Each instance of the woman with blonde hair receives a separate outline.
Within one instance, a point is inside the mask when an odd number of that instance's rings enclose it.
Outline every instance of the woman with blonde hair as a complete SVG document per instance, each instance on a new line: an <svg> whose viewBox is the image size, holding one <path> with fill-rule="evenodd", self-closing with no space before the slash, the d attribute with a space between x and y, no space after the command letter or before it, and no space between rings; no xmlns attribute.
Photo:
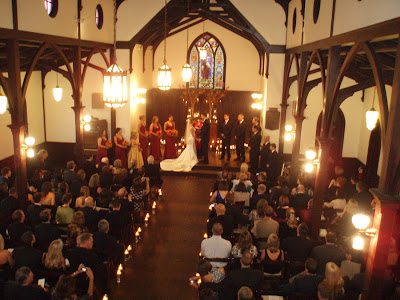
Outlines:
<svg viewBox="0 0 400 300"><path fill-rule="evenodd" d="M75 203L75 207L78 208L82 208L86 205L84 205L84 200L88 197L90 196L90 190L88 186L82 186L80 189L80 196L76 199Z"/></svg>
<svg viewBox="0 0 400 300"><path fill-rule="evenodd" d="M289 199L287 195L282 195L279 197L278 204L278 205L275 211L276 211L276 216L282 220L284 220L286 217L286 212L288 208L289 210Z"/></svg>
<svg viewBox="0 0 400 300"><path fill-rule="evenodd" d="M3 236L0 233L0 266L2 266L6 264L7 263L11 266L15 265L14 264L14 261L12 257L12 253L9 251L4 249L5 245Z"/></svg>
<svg viewBox="0 0 400 300"><path fill-rule="evenodd" d="M132 131L131 134L131 148L128 154L128 169L132 168L133 167L138 169L142 168L144 164L143 157L140 144L138 140L138 134L136 131Z"/></svg>
<svg viewBox="0 0 400 300"><path fill-rule="evenodd" d="M153 116L152 121L152 123L149 128L150 142L150 155L152 155L153 156L155 160L159 160L161 157L161 140L162 128L160 124L159 123L159 119L157 116Z"/></svg>
<svg viewBox="0 0 400 300"><path fill-rule="evenodd" d="M275 264L274 263L270 264L268 263L271 262L284 261L284 251L279 249L280 244L280 240L278 236L276 234L272 233L268 236L267 243L267 248L262 251L261 255L260 260L263 264L263 268L265 273L271 274L275 274L280 273L283 267L283 265Z"/></svg>
<svg viewBox="0 0 400 300"><path fill-rule="evenodd" d="M236 258L240 258L245 251L249 251L253 258L257 257L258 254L257 249L252 243L252 237L249 231L245 230L240 234L239 238L238 243L233 246L232 251L232 255Z"/></svg>
<svg viewBox="0 0 400 300"><path fill-rule="evenodd" d="M340 296L344 294L344 282L342 272L338 266L334 263L329 261L326 265L325 272L325 277L324 282L327 282L328 284L331 288L331 292L330 299L335 299L335 297Z"/></svg>
<svg viewBox="0 0 400 300"><path fill-rule="evenodd" d="M143 161L146 162L147 160L147 155L148 137L148 133L146 130L146 120L145 115L140 115L139 118L139 126L138 124L139 132L139 137L140 149L141 147Z"/></svg>
<svg viewBox="0 0 400 300"><path fill-rule="evenodd" d="M298 221L296 217L296 214L294 209L290 207L286 211L286 217L279 225L279 236L282 240L290 236L296 236L297 234Z"/></svg>
<svg viewBox="0 0 400 300"><path fill-rule="evenodd" d="M55 270L66 270L67 264L62 252L64 244L61 239L57 239L52 242L49 247L47 253L43 253L43 263L46 269Z"/></svg>
<svg viewBox="0 0 400 300"><path fill-rule="evenodd" d="M82 230L87 232L87 228L85 226L85 216L83 212L81 211L77 211L73 214L71 224L74 224L80 227Z"/></svg>

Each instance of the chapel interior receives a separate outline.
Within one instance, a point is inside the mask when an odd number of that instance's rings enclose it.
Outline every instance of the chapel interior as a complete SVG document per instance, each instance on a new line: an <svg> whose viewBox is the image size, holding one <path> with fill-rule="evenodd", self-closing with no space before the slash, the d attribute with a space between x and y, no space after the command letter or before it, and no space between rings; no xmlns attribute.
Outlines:
<svg viewBox="0 0 400 300"><path fill-rule="evenodd" d="M210 123L209 164L198 164L189 172L161 171L161 184L156 184L151 180L144 204L137 210L133 203L127 227L118 232L110 226L109 232L117 241L122 256L116 260L104 249L98 249L97 255L106 257L103 262L104 271L80 276L87 271L66 269L56 277L43 267L30 268L34 278L30 285L45 277L47 299L73 299L72 295L86 295L94 299L400 299L400 18L400 0L0 0L0 169L5 170L0 178L0 299L13 299L9 281L18 286L19 268L13 262L15 251L20 245L9 233L15 217L1 201L14 191L23 217L22 223L35 233L35 225L28 220L28 207L36 204L35 196L46 179L56 197L63 179L45 174L63 173L73 160L75 172L86 167L98 154L99 130L111 141L119 129L130 150L132 137L140 133L140 117L144 116L147 131L157 115L162 127L172 114L176 131L176 152L178 156L185 150L184 137L188 119L198 119L204 111ZM285 293L284 285L289 285L293 263L287 257L280 273L272 275L264 270L261 287L249 291L254 295L247 298L216 284L201 288L203 277L196 269L202 259L214 266L225 266L224 276L230 280L230 268L244 266L244 257L212 258L202 257L203 242L217 231L207 225L219 213L211 203L226 170L233 177L242 172L241 161L236 161L236 141L233 133L227 160L221 160L221 129L225 115L229 115L235 129L242 114L247 125L245 163L251 160L249 141L253 134L252 120L256 117L262 139L268 136L279 158L279 175L270 180L260 179L265 173L261 166L247 172L252 185L267 182L268 203L271 208L271 192L286 175L289 200L303 187L313 201L306 206L308 219L295 207L297 221L294 235L299 234L300 223L309 226L309 239L320 245L327 243L332 229L336 229L337 245L347 247L346 255L358 252L362 278L358 292L350 293L353 281L347 277L338 294L322 295L324 286L315 285L315 294ZM337 230L341 214L347 212L351 196L346 196L345 209L327 209L329 201L339 198L340 177L357 191L358 181L369 196L368 209L349 221L344 230ZM247 203L238 210L247 217L247 222L235 221L229 238L234 247L244 231L253 235L253 244L257 246L249 215L260 208ZM69 235L68 224L56 221L56 215L69 201L50 208L50 223L58 229L65 248ZM56 297L58 277L62 274L76 286L76 292ZM35 173L32 166L45 149L47 169ZM125 174L130 181L136 173L142 175L143 192L147 190L145 173L132 168ZM37 238L31 246L43 253L43 266L49 251ZM86 221L86 229L94 235L81 237L94 240L101 223L91 228ZM135 192L133 185L123 196L129 207ZM114 162L114 145L107 154L111 166ZM263 262L253 257L251 268L257 269ZM90 187L94 202L103 195ZM148 148L143 156L143 170L147 167ZM120 192L108 186L106 193L116 195ZM161 137L161 151L165 149L165 139ZM277 202L272 219L277 219ZM285 240L278 234L281 247ZM39 183L32 184L36 175ZM260 194L256 187L251 193Z"/></svg>

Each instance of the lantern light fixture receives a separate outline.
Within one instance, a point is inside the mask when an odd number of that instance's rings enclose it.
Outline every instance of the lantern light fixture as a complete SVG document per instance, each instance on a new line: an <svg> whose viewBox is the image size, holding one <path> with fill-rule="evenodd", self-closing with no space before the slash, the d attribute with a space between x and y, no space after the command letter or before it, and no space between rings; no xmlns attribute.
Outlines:
<svg viewBox="0 0 400 300"><path fill-rule="evenodd" d="M200 47L199 52L199 54L200 60L205 60L207 57L207 50L205 46L205 44L204 44ZM203 38L204 40L205 25L205 21L203 18Z"/></svg>
<svg viewBox="0 0 400 300"><path fill-rule="evenodd" d="M366 229L370 222L370 217L366 215L362 214L355 214L352 218L352 222L355 227L360 230L362 230Z"/></svg>
<svg viewBox="0 0 400 300"><path fill-rule="evenodd" d="M377 121L379 117L379 115L377 111L374 108L375 95L376 87L375 87L374 91L372 108L368 111L366 113L366 126L368 130L372 131L376 126Z"/></svg>
<svg viewBox="0 0 400 300"><path fill-rule="evenodd" d="M285 130L286 132L284 137L285 141L290 141L295 138L295 131L293 130L293 126L290 124L286 124L285 126Z"/></svg>
<svg viewBox="0 0 400 300"><path fill-rule="evenodd" d="M162 67L158 69L158 85L159 89L164 90L168 90L171 88L172 80L172 72L171 68L168 67L166 59L166 50L167 30L167 0L165 0L165 4L164 25L164 56L163 65Z"/></svg>
<svg viewBox="0 0 400 300"><path fill-rule="evenodd" d="M182 68L182 75L183 81L187 83L190 82L192 75L192 70L190 64L186 63ZM189 27L188 26L186 31L187 35L187 52L188 50L189 30ZM190 11L190 0L188 2L188 15Z"/></svg>
<svg viewBox="0 0 400 300"><path fill-rule="evenodd" d="M25 140L26 145L29 146L33 146L35 143L35 138L33 137L26 137Z"/></svg>
<svg viewBox="0 0 400 300"><path fill-rule="evenodd" d="M316 153L313 148L309 148L305 153L306 158L309 160L314 160L315 156L316 158Z"/></svg>
<svg viewBox="0 0 400 300"><path fill-rule="evenodd" d="M56 102L60 102L62 98L63 90L60 86L59 88L58 77L58 72L56 72L57 84L55 88L53 88L53 95Z"/></svg>
<svg viewBox="0 0 400 300"><path fill-rule="evenodd" d="M358 250L362 250L364 247L364 239L360 236L358 235L353 238L353 245L352 243L353 249Z"/></svg>
<svg viewBox="0 0 400 300"><path fill-rule="evenodd" d="M8 101L7 102L7 97L0 92L0 114L4 114L5 113L7 109L7 105Z"/></svg>

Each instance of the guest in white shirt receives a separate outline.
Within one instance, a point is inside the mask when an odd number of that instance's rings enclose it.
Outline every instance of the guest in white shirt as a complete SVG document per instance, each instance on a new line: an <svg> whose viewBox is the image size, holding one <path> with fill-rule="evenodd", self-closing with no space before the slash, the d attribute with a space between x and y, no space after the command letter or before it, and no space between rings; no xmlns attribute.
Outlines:
<svg viewBox="0 0 400 300"><path fill-rule="evenodd" d="M342 210L344 209L347 203L345 197L345 193L343 189L341 188L340 188L336 190L336 193L337 199L335 199L329 202L330 203L326 202L323 205L323 207L331 208L335 209ZM341 212L337 212L337 215L341 215Z"/></svg>
<svg viewBox="0 0 400 300"><path fill-rule="evenodd" d="M212 228L213 236L207 239L204 239L201 244L201 252L204 257L209 258L228 258L230 255L232 246L229 241L222 238L221 236L223 232L223 226L219 223L215 223ZM228 263L224 262L211 262L213 267L223 267Z"/></svg>

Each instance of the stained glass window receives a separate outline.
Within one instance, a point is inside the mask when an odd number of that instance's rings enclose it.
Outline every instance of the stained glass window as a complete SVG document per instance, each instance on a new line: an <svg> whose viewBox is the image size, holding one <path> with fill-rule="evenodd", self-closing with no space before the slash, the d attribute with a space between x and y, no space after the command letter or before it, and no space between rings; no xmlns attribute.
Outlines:
<svg viewBox="0 0 400 300"><path fill-rule="evenodd" d="M225 52L221 44L218 39L209 33L205 33L200 36L194 41L189 49L189 62L192 68L192 77L189 83L189 88L212 89L224 89L225 85ZM203 46L207 50L207 55L204 60L200 59L200 50Z"/></svg>

